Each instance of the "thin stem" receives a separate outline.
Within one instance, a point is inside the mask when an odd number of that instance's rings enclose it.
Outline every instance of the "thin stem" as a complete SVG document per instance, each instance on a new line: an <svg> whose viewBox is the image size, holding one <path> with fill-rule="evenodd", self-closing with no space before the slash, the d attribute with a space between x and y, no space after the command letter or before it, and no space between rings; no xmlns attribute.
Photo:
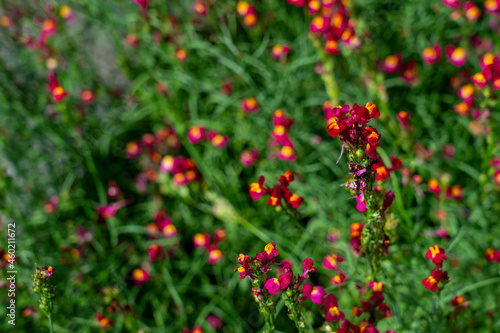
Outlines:
<svg viewBox="0 0 500 333"><path fill-rule="evenodd" d="M51 316L51 312L49 312L48 317L49 324L50 328L50 332L53 333L53 325Z"/></svg>

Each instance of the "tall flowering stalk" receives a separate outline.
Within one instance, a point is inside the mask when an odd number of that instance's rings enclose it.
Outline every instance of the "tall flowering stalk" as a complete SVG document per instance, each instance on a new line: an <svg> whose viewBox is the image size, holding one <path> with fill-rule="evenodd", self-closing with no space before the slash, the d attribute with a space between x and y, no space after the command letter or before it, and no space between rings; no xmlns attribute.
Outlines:
<svg viewBox="0 0 500 333"><path fill-rule="evenodd" d="M277 295L282 291L280 295L285 300L285 305L288 309L288 316L295 324L299 332L305 332L306 324L301 314L300 303L303 299L301 284L309 277L309 272L315 272L316 268L312 260L307 258L303 261L302 266L305 272L301 275L294 276L292 270L291 264L285 261L279 264L274 262L274 258L278 256L278 250L275 243L270 243L265 246L264 251L256 254L253 258L242 253L238 256L238 262L241 266L234 271L240 273L240 280L248 276L252 283L252 293L256 302L259 306L259 311L264 318L267 328L266 333L272 332L274 328L275 303L272 296ZM272 270L272 266L279 266L279 271L280 275L277 277L268 277L268 272Z"/></svg>
<svg viewBox="0 0 500 333"><path fill-rule="evenodd" d="M51 315L53 310L55 295L55 286L50 284L49 279L52 275L54 271L53 266L39 268L41 267L36 266L36 273L32 276L33 280L33 288L34 292L40 295L40 302L39 306L41 311L47 316L49 321L50 331L53 332L53 328L52 319Z"/></svg>
<svg viewBox="0 0 500 333"><path fill-rule="evenodd" d="M390 241L384 230L388 209L393 203L395 196L391 191L384 192L383 187L375 183L388 178L390 171L400 168L400 160L393 158L393 165L387 169L375 151L379 144L380 135L374 127L366 125L371 119L380 117L380 113L376 105L369 102L364 106L353 105L351 110L348 105L335 107L325 106L325 113L328 133L334 138L339 137L342 143L342 153L347 150L348 164L350 173L345 185L356 197L358 210L366 213L366 221L361 235L362 251L368 257L373 275L377 271L382 257L387 251Z"/></svg>

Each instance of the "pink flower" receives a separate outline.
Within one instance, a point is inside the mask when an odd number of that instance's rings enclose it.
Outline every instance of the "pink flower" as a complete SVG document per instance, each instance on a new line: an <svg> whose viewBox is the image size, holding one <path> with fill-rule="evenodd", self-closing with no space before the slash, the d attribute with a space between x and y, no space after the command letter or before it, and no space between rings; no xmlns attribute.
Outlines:
<svg viewBox="0 0 500 333"><path fill-rule="evenodd" d="M228 136L222 135L214 131L210 131L208 135L208 137L213 146L220 149L224 148L227 144L229 140Z"/></svg>
<svg viewBox="0 0 500 333"><path fill-rule="evenodd" d="M220 261L223 257L223 254L219 249L210 247L208 255L209 255L209 264L213 265Z"/></svg>
<svg viewBox="0 0 500 333"><path fill-rule="evenodd" d="M428 47L423 50L422 55L423 60L426 64L431 65L438 61L441 57L441 47L436 44L431 47Z"/></svg>
<svg viewBox="0 0 500 333"><path fill-rule="evenodd" d="M247 113L255 112L253 113L255 113L259 111L259 106L257 101L256 98L252 97L250 97L242 100L241 105L242 109Z"/></svg>
<svg viewBox="0 0 500 333"><path fill-rule="evenodd" d="M241 163L242 163L244 167L249 167L253 165L257 160L259 156L259 152L257 149L253 148L250 150L243 150L240 156Z"/></svg>
<svg viewBox="0 0 500 333"><path fill-rule="evenodd" d="M280 283L278 278L271 278L267 280L264 286L267 289L269 293L276 296L281 289Z"/></svg>
<svg viewBox="0 0 500 333"><path fill-rule="evenodd" d="M204 127L198 126L193 126L191 127L190 127L187 133L188 140L193 144L197 144L204 140L206 136L205 129Z"/></svg>
<svg viewBox="0 0 500 333"><path fill-rule="evenodd" d="M325 256L323 262L323 267L330 270L337 270L338 268L338 263L345 261L343 260L345 259L341 257L334 254Z"/></svg>
<svg viewBox="0 0 500 333"><path fill-rule="evenodd" d="M150 276L148 272L144 269L140 268L142 269L134 269L134 271L132 273L132 277L135 284L139 286L145 283L149 280Z"/></svg>
<svg viewBox="0 0 500 333"><path fill-rule="evenodd" d="M448 59L452 64L458 67L460 67L464 65L467 60L467 52L464 48L460 47L455 48L451 45L447 45L445 49Z"/></svg>
<svg viewBox="0 0 500 333"><path fill-rule="evenodd" d="M313 301L312 302L318 305L320 305L323 303L323 299L326 294L327 294L322 286L313 286L309 284L305 283L302 290L304 299L305 298L309 298Z"/></svg>
<svg viewBox="0 0 500 333"><path fill-rule="evenodd" d="M362 212L366 212L367 211L367 207L365 199L363 194L360 194L356 197L357 203L356 207L358 211Z"/></svg>

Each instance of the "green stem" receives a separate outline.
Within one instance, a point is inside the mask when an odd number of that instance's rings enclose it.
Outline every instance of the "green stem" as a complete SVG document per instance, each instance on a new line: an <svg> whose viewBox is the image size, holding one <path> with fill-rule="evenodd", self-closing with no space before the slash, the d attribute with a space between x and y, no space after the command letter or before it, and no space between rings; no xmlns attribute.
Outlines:
<svg viewBox="0 0 500 333"><path fill-rule="evenodd" d="M51 316L51 312L49 312L48 319L50 328L50 332L53 333L53 325Z"/></svg>

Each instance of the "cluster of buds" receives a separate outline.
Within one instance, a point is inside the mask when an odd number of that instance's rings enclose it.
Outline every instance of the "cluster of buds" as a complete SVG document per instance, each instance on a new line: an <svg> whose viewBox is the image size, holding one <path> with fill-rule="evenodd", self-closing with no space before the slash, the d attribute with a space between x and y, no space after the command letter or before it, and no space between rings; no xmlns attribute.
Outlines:
<svg viewBox="0 0 500 333"><path fill-rule="evenodd" d="M387 179L392 171L402 169L402 161L391 155L391 167L387 168L380 159L376 152L379 143L380 135L374 127L365 125L373 118L377 118L381 115L376 105L369 102L364 106L353 105L351 110L348 105L333 108L328 102L323 105L327 122L327 129L331 137L339 137L342 143L342 152L347 146L348 164L350 172L346 186L356 197L358 210L367 214L367 221L363 229L362 241L364 251L369 257L371 263L378 267L379 260L387 252L387 248L390 244L389 239L384 230L386 217L395 198L394 194L390 191L384 191L382 185L375 186L375 182Z"/></svg>
<svg viewBox="0 0 500 333"><path fill-rule="evenodd" d="M436 245L433 247L429 247L429 249L426 253L426 258L432 261L436 266L431 273L431 275L423 280L422 283L426 288L434 292L438 291L439 287L439 282L442 282L443 287L449 280L449 277L447 271L443 271L443 262L448 259L445 254L445 250Z"/></svg>
<svg viewBox="0 0 500 333"><path fill-rule="evenodd" d="M173 182L172 180L174 186L181 186L186 185L192 182L197 180L198 176L198 170L195 163L193 159L180 156L175 157L171 155L165 155L161 161L159 168L161 172L166 173L173 173Z"/></svg>
<svg viewBox="0 0 500 333"><path fill-rule="evenodd" d="M45 266L41 268L38 266L36 266L36 274L32 275L33 283L33 289L35 293L40 295L39 306L41 311L49 318L54 306L55 292L55 286L50 284L49 279L54 273L54 268L50 266L48 267Z"/></svg>
<svg viewBox="0 0 500 333"><path fill-rule="evenodd" d="M289 138L288 132L290 128L293 124L293 118L286 116L282 110L278 108L275 112L273 116L273 122L274 128L271 133L271 137L268 143L268 147L279 147L279 151L278 158L282 160L295 161L296 157L294 146L293 142Z"/></svg>
<svg viewBox="0 0 500 333"><path fill-rule="evenodd" d="M290 171L288 171L279 178L279 184L274 185L272 189L268 187L264 186L265 179L264 176L260 176L258 183L252 183L250 186L249 193L253 200L259 200L263 195L267 195L270 197L267 203L268 205L277 207L281 207L283 199L291 208L296 209L304 202L304 198L300 197L296 194L291 192L288 188L291 182L295 180L294 174Z"/></svg>
<svg viewBox="0 0 500 333"><path fill-rule="evenodd" d="M485 252L485 257L486 261L500 263L500 250L495 250L491 248L488 248Z"/></svg>
<svg viewBox="0 0 500 333"><path fill-rule="evenodd" d="M64 98L68 96L68 94L59 82L59 81L56 76L55 72L49 72L48 77L49 82L48 87L55 101L58 102L62 101Z"/></svg>
<svg viewBox="0 0 500 333"><path fill-rule="evenodd" d="M279 253L275 243L270 243L265 246L264 251L256 254L253 258L242 253L238 256L238 262L241 266L234 271L240 273L240 279L247 277L252 281L252 292L255 300L259 305L259 311L263 315L270 330L273 330L272 318L275 312L275 304L271 295L279 295L283 298L288 309L288 315L290 319L294 321L299 332L305 332L305 322L302 317L300 309L300 303L304 298L301 286L305 280L309 277L309 273L317 271L313 261L309 258L304 259L302 266L304 271L302 275L294 275L292 269L292 265L286 260L278 264L274 261ZM275 264L279 266L279 276L274 278L266 276Z"/></svg>
<svg viewBox="0 0 500 333"><path fill-rule="evenodd" d="M392 312L389 306L384 303L384 299L383 292L385 287L383 283L375 281L370 281L368 285L370 290L366 290L366 295L369 295L368 299L362 301L360 307L355 307L351 310L354 316L359 317L364 313L368 314L368 324L364 325L374 325L380 320L384 318L392 318Z"/></svg>
<svg viewBox="0 0 500 333"><path fill-rule="evenodd" d="M398 54L390 55L384 59L383 66L384 71L389 74L395 73L400 75L401 79L405 82L409 84L413 84L417 82L418 76L416 70L416 65L415 61L411 60L407 62L407 63L403 65L401 54L397 53Z"/></svg>
<svg viewBox="0 0 500 333"><path fill-rule="evenodd" d="M229 139L227 136L220 134L213 130L206 132L206 129L202 126L193 126L188 129L187 135L188 139L192 144L196 144L200 143L205 140L209 140L212 145L217 148L221 149L225 147L229 141Z"/></svg>
<svg viewBox="0 0 500 333"><path fill-rule="evenodd" d="M443 192L444 185L442 187L438 179L433 178L428 181L428 191L434 194L439 201L444 197L446 199L453 199L459 201L462 199L463 191L462 187L458 184L454 185L450 185L445 187Z"/></svg>
<svg viewBox="0 0 500 333"><path fill-rule="evenodd" d="M221 229L216 229L213 236L214 240L212 243L210 237L207 233L198 233L193 236L193 243L196 248L203 248L207 250L208 254L209 264L213 265L220 261L224 257L224 253L219 249L219 242L226 240L227 235L225 230Z"/></svg>
<svg viewBox="0 0 500 333"><path fill-rule="evenodd" d="M311 15L315 15L310 24L310 30L313 35L322 35L324 39L324 52L336 55L340 54L339 42L350 48L356 48L361 45L361 41L359 37L355 35L355 22L349 18L349 11L344 1L330 1L308 0L288 0L288 3L300 7L307 6Z"/></svg>
<svg viewBox="0 0 500 333"><path fill-rule="evenodd" d="M258 18L257 13L254 6L250 4L246 1L239 1L236 6L236 10L239 16L243 17L243 21L244 25L250 28L252 28L256 27L258 22Z"/></svg>

